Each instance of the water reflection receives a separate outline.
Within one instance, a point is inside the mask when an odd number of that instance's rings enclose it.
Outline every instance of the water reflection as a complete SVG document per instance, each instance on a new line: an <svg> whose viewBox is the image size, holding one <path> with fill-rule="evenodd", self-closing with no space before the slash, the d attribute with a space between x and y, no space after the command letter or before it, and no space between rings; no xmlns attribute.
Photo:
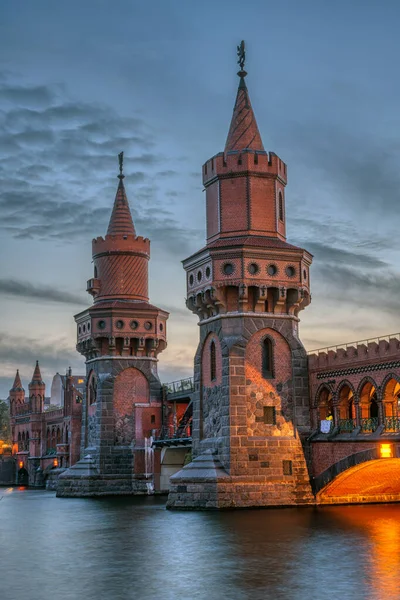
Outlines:
<svg viewBox="0 0 400 600"><path fill-rule="evenodd" d="M372 506L326 507L318 509L250 510L234 512L169 512L164 509L165 498L85 499L58 499L50 492L2 488L0 494L0 600L28 600L123 599L204 600L287 599L302 600L340 597L344 600L377 599L391 600L399 597L400 523L400 506L388 505Z"/></svg>
<svg viewBox="0 0 400 600"><path fill-rule="evenodd" d="M337 519L356 530L365 532L369 541L369 551L365 556L365 562L363 568L365 578L368 582L369 592L368 597L372 599L398 600L400 596L399 588L400 558L400 507L396 505L367 505L354 507L341 507L341 511L333 513Z"/></svg>

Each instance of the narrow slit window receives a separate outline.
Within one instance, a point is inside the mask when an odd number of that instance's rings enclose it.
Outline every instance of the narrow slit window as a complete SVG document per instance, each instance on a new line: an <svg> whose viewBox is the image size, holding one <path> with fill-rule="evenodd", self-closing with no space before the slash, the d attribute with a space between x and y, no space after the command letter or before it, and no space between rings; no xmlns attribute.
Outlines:
<svg viewBox="0 0 400 600"><path fill-rule="evenodd" d="M279 192L279 220L283 222L284 220L283 202L283 197L281 192Z"/></svg>
<svg viewBox="0 0 400 600"><path fill-rule="evenodd" d="M273 368L273 347L272 342L270 338L265 338L262 345L262 374L264 378L268 379L274 377Z"/></svg>
<svg viewBox="0 0 400 600"><path fill-rule="evenodd" d="M216 348L215 343L216 342L212 341L210 347L210 373L211 381L215 381L216 377Z"/></svg>

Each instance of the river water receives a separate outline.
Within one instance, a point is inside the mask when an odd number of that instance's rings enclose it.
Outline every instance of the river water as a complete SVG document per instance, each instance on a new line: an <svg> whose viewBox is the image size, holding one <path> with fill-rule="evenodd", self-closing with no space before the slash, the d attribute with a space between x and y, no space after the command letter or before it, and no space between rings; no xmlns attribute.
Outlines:
<svg viewBox="0 0 400 600"><path fill-rule="evenodd" d="M400 600L400 505L381 505L292 509L274 509L219 512L171 512L164 509L165 497L81 499L59 499L51 492L0 487L0 600L153 600L246 600L285 599Z"/></svg>

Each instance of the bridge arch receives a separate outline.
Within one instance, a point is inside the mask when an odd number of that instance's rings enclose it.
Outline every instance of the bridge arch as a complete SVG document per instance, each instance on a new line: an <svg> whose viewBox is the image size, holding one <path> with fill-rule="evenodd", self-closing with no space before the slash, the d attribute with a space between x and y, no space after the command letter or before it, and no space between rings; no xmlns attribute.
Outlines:
<svg viewBox="0 0 400 600"><path fill-rule="evenodd" d="M364 451L348 457L353 464L339 473L318 491L316 490L316 499L318 504L345 504L383 502L400 502L400 459L395 457L391 458L381 458L377 456L377 449L369 451ZM340 469L339 463L345 462L340 460L334 467Z"/></svg>

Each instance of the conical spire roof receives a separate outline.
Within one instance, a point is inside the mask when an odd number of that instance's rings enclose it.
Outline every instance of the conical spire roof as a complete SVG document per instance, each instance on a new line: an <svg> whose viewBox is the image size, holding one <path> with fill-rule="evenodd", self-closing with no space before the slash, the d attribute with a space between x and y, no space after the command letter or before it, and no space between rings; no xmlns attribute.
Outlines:
<svg viewBox="0 0 400 600"><path fill-rule="evenodd" d="M17 369L15 379L12 387L10 391L24 391L20 377L19 372Z"/></svg>
<svg viewBox="0 0 400 600"><path fill-rule="evenodd" d="M238 48L240 70L238 73L240 80L234 108L230 127L225 147L225 153L232 151L240 151L246 149L265 151L251 104L247 87L245 82L245 78L247 74L244 70L244 62L245 58L244 47L244 41Z"/></svg>
<svg viewBox="0 0 400 600"><path fill-rule="evenodd" d="M124 177L122 170L123 153L120 153L119 157L120 165L120 173L118 176L119 182L112 212L107 232L107 235L131 235L136 236L135 230L123 182Z"/></svg>
<svg viewBox="0 0 400 600"><path fill-rule="evenodd" d="M36 361L36 365L34 371L31 383L30 385L37 383L43 384L41 383L43 383L39 365L39 363L40 362Z"/></svg>

